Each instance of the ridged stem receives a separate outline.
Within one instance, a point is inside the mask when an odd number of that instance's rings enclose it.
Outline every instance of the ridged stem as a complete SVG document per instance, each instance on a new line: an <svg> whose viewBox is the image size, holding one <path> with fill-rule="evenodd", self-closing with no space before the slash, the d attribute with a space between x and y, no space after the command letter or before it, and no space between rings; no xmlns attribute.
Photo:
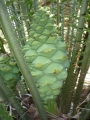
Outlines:
<svg viewBox="0 0 90 120"><path fill-rule="evenodd" d="M4 42L3 38L0 37L0 53L4 53L5 55L6 52L4 48Z"/></svg>
<svg viewBox="0 0 90 120"><path fill-rule="evenodd" d="M57 0L57 21L58 29L58 33L61 37L61 0Z"/></svg>
<svg viewBox="0 0 90 120"><path fill-rule="evenodd" d="M11 8L12 8L11 11L14 18L14 20L16 24L14 25L16 25L16 29L15 29L18 34L20 43L22 44L20 45L25 45L26 41L25 35L23 22L21 16L20 18L18 17L22 14L20 12L18 15L16 8L15 10L15 5L12 1ZM21 11L19 10L18 10L19 12ZM17 3L18 5L18 2Z"/></svg>
<svg viewBox="0 0 90 120"><path fill-rule="evenodd" d="M38 0L34 0L33 3L34 1L34 7L35 13L37 11L38 7Z"/></svg>
<svg viewBox="0 0 90 120"><path fill-rule="evenodd" d="M54 5L55 7L54 2L51 2L51 6L52 4L51 8L53 15L54 13Z"/></svg>
<svg viewBox="0 0 90 120"><path fill-rule="evenodd" d="M72 98L73 91L76 84L76 81L74 79L74 68L75 66L74 65L77 59L77 54L80 48L79 47L79 43L81 40L84 26L85 18L86 11L87 9L87 5L88 1L86 0L82 0L81 8L80 12L80 16L78 26L76 37L75 42L75 47L73 52L72 55L71 63L68 71L68 74L65 85L64 84L64 88L62 92L63 94L62 93L61 104L61 112L64 113L68 113L69 112Z"/></svg>
<svg viewBox="0 0 90 120"><path fill-rule="evenodd" d="M0 98L1 98L6 102L4 103L8 102L8 99L2 89L0 87Z"/></svg>
<svg viewBox="0 0 90 120"><path fill-rule="evenodd" d="M37 108L38 108L39 113L41 118L41 120L47 120L47 117L46 112L43 106L42 101L39 94L38 90L36 86L33 78L31 74L27 64L26 63L25 58L24 60L23 54L18 42L17 37L17 36L13 30L13 27L11 25L10 19L9 19L6 7L3 0L0 0L0 19L2 26L4 32L7 39L9 45L12 51L18 65L20 69L21 73L22 73L29 88L32 95Z"/></svg>
<svg viewBox="0 0 90 120"><path fill-rule="evenodd" d="M69 59L71 59L73 47L74 42L75 38L75 33L74 32L76 31L74 27L74 23L76 26L75 22L76 20L75 15L77 11L76 10L76 4L77 6L76 0L74 0L73 3L70 1L69 0L68 5L71 7L69 8L70 10L67 9L68 12L69 10L68 17L68 27L67 28L69 29L67 29L65 41L67 42L68 46L68 55Z"/></svg>
<svg viewBox="0 0 90 120"><path fill-rule="evenodd" d="M64 22L65 24L64 14L65 10L63 9L64 5L65 4L62 4L62 8L63 10L61 12L61 18L62 16L61 21L61 38L63 42L64 40Z"/></svg>
<svg viewBox="0 0 90 120"><path fill-rule="evenodd" d="M20 11L20 10L18 10L19 12L18 11L17 13L17 11L15 8L15 3L14 5L13 1L8 5L7 6L9 14L9 15L11 18L12 23L16 32L18 36L19 42L20 40L21 45L25 45L26 40L25 36L23 23L20 16L20 19L18 14ZM8 1L9 0L6 0L6 4ZM13 21L12 19L13 17Z"/></svg>
<svg viewBox="0 0 90 120"><path fill-rule="evenodd" d="M25 8L28 15L27 19L28 17L29 19L29 21L27 21L29 26L28 29L30 27L30 23L31 19L32 16L31 16L33 13L34 12L33 7L33 0L28 1L30 0L23 0L24 4L25 4L26 8ZM24 10L24 6L23 5L23 9ZM25 14L24 11L23 11L24 14ZM20 1L21 3L21 0Z"/></svg>
<svg viewBox="0 0 90 120"><path fill-rule="evenodd" d="M78 85L76 91L74 102L74 111L73 111L75 114L75 109L79 103L81 93L84 81L87 71L89 67L90 53L90 32L88 38L86 45L86 48L83 56L82 65L80 68L81 68L80 76L78 82L79 80Z"/></svg>
<svg viewBox="0 0 90 120"><path fill-rule="evenodd" d="M28 31L30 27L29 22L30 19L29 19L27 7L25 4L25 1L21 1L19 2L20 4L23 16L23 21L24 19L27 29ZM29 10L29 12L30 12L30 11Z"/></svg>

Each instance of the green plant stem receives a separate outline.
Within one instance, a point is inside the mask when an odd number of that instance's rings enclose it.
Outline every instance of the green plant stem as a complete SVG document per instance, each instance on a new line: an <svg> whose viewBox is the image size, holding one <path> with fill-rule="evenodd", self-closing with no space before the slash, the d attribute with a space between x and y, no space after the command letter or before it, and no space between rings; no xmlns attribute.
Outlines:
<svg viewBox="0 0 90 120"><path fill-rule="evenodd" d="M18 80L17 87L19 90L21 95L23 95L27 93L26 90L25 86L26 88L25 81L20 80L19 82Z"/></svg>
<svg viewBox="0 0 90 120"><path fill-rule="evenodd" d="M23 26L23 22L22 22L21 17L19 18L20 15L20 11L18 6L18 10L17 11L15 6L16 4L14 4L14 1L11 1L10 4L7 4L8 3L8 0L6 0L6 4L9 10L9 13L10 14L9 17L11 17L12 24L14 26L14 28L18 36L18 39L19 40L21 45L25 45L25 42L26 42L25 33L24 33L24 26ZM17 3L17 4L19 4ZM17 12L18 11L18 12Z"/></svg>
<svg viewBox="0 0 90 120"><path fill-rule="evenodd" d="M90 32L88 38L86 45L86 47L83 57L81 69L79 80L76 92L74 102L74 108L73 113L74 113L77 111L75 110L77 106L79 103L81 93L84 81L89 65L90 53Z"/></svg>
<svg viewBox="0 0 90 120"><path fill-rule="evenodd" d="M81 40L84 26L85 18L85 14L87 9L87 5L88 1L86 0L82 0L81 8L80 12L80 16L78 26L76 37L75 42L75 48L72 54L72 57L70 67L69 66L68 74L65 85L64 84L64 88L62 92L63 93L61 97L61 112L64 113L68 113L69 112L72 98L73 91L76 84L76 79L74 79L75 74L74 76L74 70L75 66L74 65L77 59L77 54L80 48L79 47L79 43Z"/></svg>
<svg viewBox="0 0 90 120"><path fill-rule="evenodd" d="M20 116L21 117L23 118L22 119L22 120L26 120L27 117L25 116L27 115L23 116L23 117L21 116L25 113L24 112L21 106L16 99L12 92L13 91L10 91L8 87L5 85L3 81L5 81L3 77L0 75L0 88L3 92L5 96L6 94L6 98L8 98L8 99L12 105L16 110L17 112ZM27 120L28 120L28 119L27 118Z"/></svg>
<svg viewBox="0 0 90 120"><path fill-rule="evenodd" d="M1 46L0 44L1 50L0 48L1 53L4 53L5 55L6 52L4 48L4 42L3 38L0 37L0 40L1 44L0 42Z"/></svg>
<svg viewBox="0 0 90 120"><path fill-rule="evenodd" d="M64 14L65 10L61 11L61 18L62 16L61 23L61 38L63 42L64 40L64 22L65 24ZM63 7L62 6L62 8L63 8Z"/></svg>
<svg viewBox="0 0 90 120"><path fill-rule="evenodd" d="M27 1L29 0L23 0L24 4L25 4L27 13L28 15L29 20L28 23L30 27L31 16L32 18L31 14L32 15L34 11L33 8L33 0ZM21 0L19 0L19 1L20 1ZM23 7L23 9L24 9L24 8Z"/></svg>
<svg viewBox="0 0 90 120"><path fill-rule="evenodd" d="M22 10L23 15L23 19L25 22L27 29L28 31L30 27L29 23L29 19L27 7L25 4L25 1L20 1L20 5Z"/></svg>
<svg viewBox="0 0 90 120"><path fill-rule="evenodd" d="M0 87L0 96L4 101L5 103L8 102L8 99L2 89Z"/></svg>
<svg viewBox="0 0 90 120"><path fill-rule="evenodd" d="M17 36L13 30L13 27L11 25L10 19L9 19L6 7L3 0L0 0L0 19L2 26L3 29L9 45L12 51L18 65L21 71L21 72L23 75L27 84L28 84L28 86L33 97L35 103L40 115L41 119L42 120L47 120L47 117L46 112L43 106L39 93L37 89L33 78L31 74L27 64L26 63L25 59L24 59L22 51L20 47L17 38L18 40Z"/></svg>
<svg viewBox="0 0 90 120"><path fill-rule="evenodd" d="M12 0L11 9L11 13L14 18L14 20L16 24L16 31L18 34L19 40L21 44L21 45L25 45L26 41L24 30L24 27L21 16L19 19L19 17L17 17L22 13L18 13L15 8L15 5ZM18 11L20 11L19 9ZM19 15L18 15L18 14L19 14Z"/></svg>
<svg viewBox="0 0 90 120"><path fill-rule="evenodd" d="M51 2L51 6L52 4L51 9L53 15L54 13L54 2Z"/></svg>
<svg viewBox="0 0 90 120"><path fill-rule="evenodd" d="M61 36L61 0L60 1L58 0L57 1L57 20L58 30L58 34Z"/></svg>
<svg viewBox="0 0 90 120"><path fill-rule="evenodd" d="M69 11L67 8L68 14L67 12L68 16L67 14L68 18L67 30L66 37L66 42L69 43L70 43L71 39L71 35L70 34L71 30L71 26L72 16L72 10L73 12L72 8L72 4L70 2L66 3L69 5L70 3L70 6ZM70 51L70 50L69 49L69 51Z"/></svg>
<svg viewBox="0 0 90 120"><path fill-rule="evenodd" d="M55 115L58 115L57 104L56 105L56 100L52 100L54 101L48 101L48 102L45 107L47 111Z"/></svg>
<svg viewBox="0 0 90 120"><path fill-rule="evenodd" d="M34 1L34 7L35 13L37 11L38 7L38 0L34 0L33 3Z"/></svg>

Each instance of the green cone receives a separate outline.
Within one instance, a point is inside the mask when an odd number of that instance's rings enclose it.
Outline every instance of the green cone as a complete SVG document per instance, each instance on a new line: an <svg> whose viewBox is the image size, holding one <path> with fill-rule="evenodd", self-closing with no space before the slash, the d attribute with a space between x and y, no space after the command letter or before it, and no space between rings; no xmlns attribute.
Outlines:
<svg viewBox="0 0 90 120"><path fill-rule="evenodd" d="M6 85L12 89L14 89L16 85L17 82L20 78L19 70L15 61L13 57L12 56L8 56L4 54L0 55L0 74L4 77L5 81L4 81Z"/></svg>
<svg viewBox="0 0 90 120"><path fill-rule="evenodd" d="M47 8L40 8L33 16L33 21L31 22L31 26L29 39L25 46L24 45L23 50L24 56L27 62L33 76L35 80L36 86L37 86L40 93L40 95L42 99L45 103L51 100L55 100L57 96L58 95L59 95L63 82L66 78L67 77L67 73L66 68L70 67L69 66L69 63L67 55L67 45L63 42L61 40L60 36L58 36L57 31L57 27L55 24L54 16L53 16Z"/></svg>

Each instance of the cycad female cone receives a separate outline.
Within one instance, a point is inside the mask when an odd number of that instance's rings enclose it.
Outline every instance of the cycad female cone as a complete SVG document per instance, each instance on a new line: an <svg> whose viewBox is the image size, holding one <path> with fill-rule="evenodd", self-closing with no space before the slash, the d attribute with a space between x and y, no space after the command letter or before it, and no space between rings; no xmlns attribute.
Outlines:
<svg viewBox="0 0 90 120"><path fill-rule="evenodd" d="M2 54L1 56L0 54L0 73L3 77L5 79L4 83L13 90L15 87L17 82L20 78L20 74L18 73L20 73L15 61L13 57L11 56L7 56L6 54Z"/></svg>
<svg viewBox="0 0 90 120"><path fill-rule="evenodd" d="M57 26L55 25L55 21L53 15L51 14L50 13L47 8L41 8L33 15L33 19L31 23L30 36L30 37L23 49L24 55L25 57L32 74L35 80L36 85L38 88L41 97L44 102L48 102L49 100L56 99L57 95L59 95L60 91L60 89L62 86L63 80L65 80L67 76L67 72L66 69L69 65L69 62L67 56L67 51L66 49L67 47L65 43L61 41L61 39L59 35L58 37L57 30Z"/></svg>

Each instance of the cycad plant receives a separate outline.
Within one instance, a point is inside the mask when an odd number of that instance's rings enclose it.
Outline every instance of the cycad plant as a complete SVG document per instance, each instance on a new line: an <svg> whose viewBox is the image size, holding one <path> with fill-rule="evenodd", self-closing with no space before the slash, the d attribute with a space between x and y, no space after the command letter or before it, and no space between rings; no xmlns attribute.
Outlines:
<svg viewBox="0 0 90 120"><path fill-rule="evenodd" d="M52 112L54 114L58 114L57 110L65 114L70 113L71 102L73 102L74 106L72 113L73 116L76 112L75 110L79 102L80 94L83 87L84 79L89 66L89 43L88 45L89 40L89 36L85 37L86 33L90 34L89 33L87 21L87 7L89 10L88 0L77 1L75 0L71 1L65 0L58 1L52 0L48 1L36 0L32 1L24 0L23 1L19 0L13 0L15 1L9 0L0 0L0 21L2 30L4 35L4 39L10 48L8 53L6 49L3 41L1 41L0 45L0 70L1 78L4 82L0 87L1 93L0 91L0 96L4 99L8 99L12 105L16 110L20 117L24 120L26 119L26 116L23 117L23 110L20 105L16 102L15 95L21 94L21 95L25 94L29 90L32 95L34 101L39 113L41 120L48 120L47 116L46 111ZM76 86L77 88L74 101L72 100L72 96ZM10 98L8 97L10 94L12 90ZM77 79L79 84L77 86ZM46 3L39 4L43 2ZM84 74L82 78L83 71ZM59 95L58 99L57 99L58 94ZM82 118L82 113L80 117ZM56 102L56 98L58 102ZM57 108L57 104L59 105ZM57 10L56 8L57 5ZM79 81L78 78L79 76Z"/></svg>
<svg viewBox="0 0 90 120"><path fill-rule="evenodd" d="M25 46L23 48L24 55L28 64L30 71L31 69L31 74L32 74L35 80L36 85L39 91L41 97L45 104L48 104L52 103L52 101L56 100L57 96L60 92L60 90L63 84L63 82L66 78L67 77L67 73L66 68L70 67L69 66L69 63L67 55L67 45L63 42L58 34L57 27L55 24L54 18L53 14L51 14L49 9L44 7L45 8L40 8L33 16L33 20L31 24L30 34L29 39ZM47 106L48 109L48 105Z"/></svg>

